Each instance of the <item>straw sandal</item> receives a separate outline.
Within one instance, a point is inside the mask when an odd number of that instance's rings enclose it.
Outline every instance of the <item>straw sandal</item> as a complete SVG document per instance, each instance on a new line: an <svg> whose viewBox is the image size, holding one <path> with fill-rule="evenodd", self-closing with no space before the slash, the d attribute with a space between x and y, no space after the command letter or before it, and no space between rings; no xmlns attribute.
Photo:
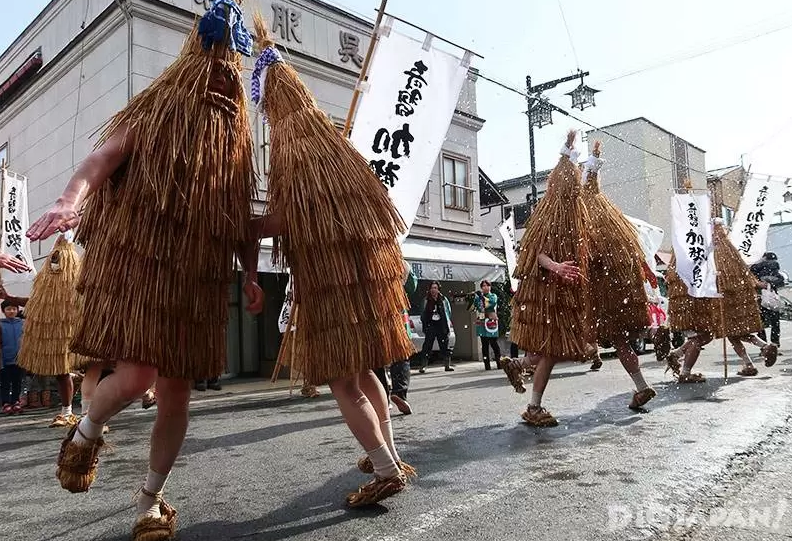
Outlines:
<svg viewBox="0 0 792 541"><path fill-rule="evenodd" d="M761 348L761 354L765 359L765 367L772 367L776 363L778 352L778 347L774 344L767 344Z"/></svg>
<svg viewBox="0 0 792 541"><path fill-rule="evenodd" d="M526 388L524 387L523 370L522 366L518 360L509 358L507 362L504 358L501 364L510 384L511 384L516 392L522 394L526 392Z"/></svg>
<svg viewBox="0 0 792 541"><path fill-rule="evenodd" d="M521 415L522 419L530 426L539 427L551 427L558 426L558 421L544 408L536 406L529 406Z"/></svg>
<svg viewBox="0 0 792 541"><path fill-rule="evenodd" d="M642 407L643 406L656 396L655 390L650 387L636 392L635 392L631 401L629 408L634 410Z"/></svg>
<svg viewBox="0 0 792 541"><path fill-rule="evenodd" d="M357 467L362 473L369 474L374 474L374 467L369 456L364 456L357 461ZM401 461L397 461L397 465L401 472L407 479L417 477L417 470L412 466L407 463L400 460Z"/></svg>
<svg viewBox="0 0 792 541"><path fill-rule="evenodd" d="M301 390L301 396L308 398L315 398L321 395L320 394L316 387L311 385L304 385Z"/></svg>
<svg viewBox="0 0 792 541"><path fill-rule="evenodd" d="M66 416L59 414L53 420L49 425L50 428L66 427L70 427L75 425L78 423L78 419L74 414Z"/></svg>
<svg viewBox="0 0 792 541"><path fill-rule="evenodd" d="M361 507L375 504L406 489L407 480L405 475L400 473L399 475L386 479L376 477L368 483L361 486L357 492L349 494L346 499L347 504L351 507Z"/></svg>
<svg viewBox="0 0 792 541"><path fill-rule="evenodd" d="M155 394L149 391L147 391L144 395L142 399L142 408L145 410L149 409L157 404L157 399Z"/></svg>
<svg viewBox="0 0 792 541"><path fill-rule="evenodd" d="M738 373L738 375L743 376L749 377L758 375L758 370L755 366L751 365L752 366L746 366L741 369Z"/></svg>
<svg viewBox="0 0 792 541"><path fill-rule="evenodd" d="M162 498L162 492L156 493L149 492L141 487L140 492L155 499L159 504L161 516L156 518L149 516L140 516L137 520L133 529L132 537L132 541L167 541L175 538L176 533L177 511Z"/></svg>
<svg viewBox="0 0 792 541"><path fill-rule="evenodd" d="M667 355L666 360L667 367L664 373L667 373L670 369L674 375L679 376L681 371L681 365L680 361L681 357L680 353L674 350Z"/></svg>
<svg viewBox="0 0 792 541"><path fill-rule="evenodd" d="M686 375L680 374L678 377L678 383L682 384L687 383L702 383L706 382L706 378L700 373L693 373Z"/></svg>
<svg viewBox="0 0 792 541"><path fill-rule="evenodd" d="M601 358L597 357L593 362L590 368L590 371L598 371L603 365Z"/></svg>
<svg viewBox="0 0 792 541"><path fill-rule="evenodd" d="M73 493L87 492L96 477L98 463L98 456L102 448L106 445L103 438L98 438L85 445L79 445L71 441L77 432L85 438L76 423L69 431L66 437L62 442L57 464L56 477L60 480L61 487Z"/></svg>

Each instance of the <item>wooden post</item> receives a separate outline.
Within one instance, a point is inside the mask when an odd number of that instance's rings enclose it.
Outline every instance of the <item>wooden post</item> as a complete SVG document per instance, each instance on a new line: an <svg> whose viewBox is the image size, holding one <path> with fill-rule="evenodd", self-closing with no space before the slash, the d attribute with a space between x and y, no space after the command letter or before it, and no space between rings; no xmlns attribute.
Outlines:
<svg viewBox="0 0 792 541"><path fill-rule="evenodd" d="M343 134L344 138L350 135L352 120L354 117L360 95L360 86L366 79L369 66L374 49L379 38L379 30L382 18L386 8L387 0L382 0L379 8L372 36L359 76L353 95L352 100L345 124Z"/></svg>

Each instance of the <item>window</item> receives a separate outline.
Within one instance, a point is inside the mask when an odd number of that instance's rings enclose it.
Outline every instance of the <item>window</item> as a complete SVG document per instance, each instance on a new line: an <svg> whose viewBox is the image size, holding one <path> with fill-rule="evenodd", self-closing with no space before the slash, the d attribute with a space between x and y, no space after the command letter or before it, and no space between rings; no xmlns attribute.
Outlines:
<svg viewBox="0 0 792 541"><path fill-rule="evenodd" d="M0 146L0 164L2 164L7 161L7 151L8 147L7 143Z"/></svg>
<svg viewBox="0 0 792 541"><path fill-rule="evenodd" d="M690 171L688 159L688 145L684 140L676 136L672 136L671 151L674 162L673 177L675 189L680 190L684 188L684 182L690 178Z"/></svg>
<svg viewBox="0 0 792 541"><path fill-rule="evenodd" d="M442 176L443 182L445 207L453 209L469 211L472 209L472 194L473 190L469 187L469 169L468 162L447 156L443 156L442 165Z"/></svg>
<svg viewBox="0 0 792 541"><path fill-rule="evenodd" d="M511 206L510 210L514 215L514 221L516 229L522 229L524 228L529 217L529 211L527 203L522 203Z"/></svg>
<svg viewBox="0 0 792 541"><path fill-rule="evenodd" d="M729 206L722 205L721 210L721 216L724 220L726 227L730 227L733 221L734 212Z"/></svg>

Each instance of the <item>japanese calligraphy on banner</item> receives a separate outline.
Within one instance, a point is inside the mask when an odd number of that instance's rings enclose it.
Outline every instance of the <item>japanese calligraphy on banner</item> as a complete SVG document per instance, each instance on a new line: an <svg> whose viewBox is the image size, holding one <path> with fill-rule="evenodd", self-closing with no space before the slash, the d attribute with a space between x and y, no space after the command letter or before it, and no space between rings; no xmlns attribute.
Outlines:
<svg viewBox="0 0 792 541"><path fill-rule="evenodd" d="M393 202L409 229L412 225L453 116L461 89L467 74L470 62L470 52L465 52L463 59L434 48L430 35L423 43L390 30L394 20L386 16L368 76L368 88L363 94L357 111L350 140L367 160L388 191Z"/></svg>
<svg viewBox="0 0 792 541"><path fill-rule="evenodd" d="M519 284L519 279L515 278L513 275L517 265L517 255L515 237L515 233L514 212L503 222L499 228L499 232L503 240L508 273L512 292L516 292Z"/></svg>
<svg viewBox="0 0 792 541"><path fill-rule="evenodd" d="M715 261L712 240L712 227L710 221L710 195L676 194L672 202L672 238L677 274L687 286L689 295L698 298L711 298L720 297L717 290Z"/></svg>
<svg viewBox="0 0 792 541"><path fill-rule="evenodd" d="M737 248L746 263L750 265L760 260L766 249L768 232L771 220L783 200L783 195L786 188L784 179L776 179L766 176L753 174L747 182L735 218L730 235L730 240Z"/></svg>
<svg viewBox="0 0 792 541"><path fill-rule="evenodd" d="M4 169L0 169L0 184L2 188L2 210L0 214L2 221L2 244L0 252L10 255L17 258L26 263L29 267L33 268L33 261L29 240L25 234L29 226L29 221L27 195L27 178ZM19 274L3 269L1 275L3 285L31 282L36 274L35 270Z"/></svg>

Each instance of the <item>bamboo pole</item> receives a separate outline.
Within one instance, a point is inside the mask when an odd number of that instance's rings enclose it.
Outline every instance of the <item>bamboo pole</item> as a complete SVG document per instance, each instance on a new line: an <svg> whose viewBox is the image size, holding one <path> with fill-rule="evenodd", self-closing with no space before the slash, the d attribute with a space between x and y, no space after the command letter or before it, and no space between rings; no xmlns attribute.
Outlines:
<svg viewBox="0 0 792 541"><path fill-rule="evenodd" d="M372 36L358 79L353 95L352 100L345 123L343 134L344 138L350 135L352 120L354 117L361 92L360 89L361 84L366 80L369 66L374 49L379 38L379 30L383 15L385 11L387 0L382 0L379 8Z"/></svg>

